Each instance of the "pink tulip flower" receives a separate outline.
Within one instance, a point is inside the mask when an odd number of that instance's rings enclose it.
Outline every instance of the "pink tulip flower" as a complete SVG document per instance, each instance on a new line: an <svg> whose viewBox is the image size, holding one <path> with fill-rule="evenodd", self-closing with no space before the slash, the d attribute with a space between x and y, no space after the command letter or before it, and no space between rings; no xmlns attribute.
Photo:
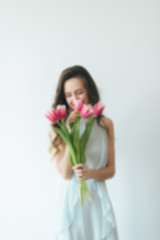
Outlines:
<svg viewBox="0 0 160 240"><path fill-rule="evenodd" d="M53 109L51 109L50 113L49 110L47 114L45 114L46 118L50 120L52 123L56 123L59 119L55 110Z"/></svg>
<svg viewBox="0 0 160 240"><path fill-rule="evenodd" d="M98 103L94 105L93 109L93 113L96 117L100 115L103 111L105 107L106 106L103 106L99 101Z"/></svg>
<svg viewBox="0 0 160 240"><path fill-rule="evenodd" d="M46 118L47 118L53 123L55 123L61 119L62 119L66 118L67 114L66 106L64 105L57 105L56 110L52 108L50 112L49 110L47 114L45 114Z"/></svg>
<svg viewBox="0 0 160 240"><path fill-rule="evenodd" d="M66 118L67 114L67 110L65 105L57 105L56 112L59 119L63 119Z"/></svg>
<svg viewBox="0 0 160 240"><path fill-rule="evenodd" d="M80 112L80 116L84 118L87 118L93 115L93 110L90 108L92 107L90 107L85 104L84 104Z"/></svg>
<svg viewBox="0 0 160 240"><path fill-rule="evenodd" d="M83 104L82 100L75 100L73 104L74 105L74 109L78 111L82 111L81 110L83 106Z"/></svg>
<svg viewBox="0 0 160 240"><path fill-rule="evenodd" d="M52 108L50 112L52 116L56 119L58 119L58 115L56 110Z"/></svg>

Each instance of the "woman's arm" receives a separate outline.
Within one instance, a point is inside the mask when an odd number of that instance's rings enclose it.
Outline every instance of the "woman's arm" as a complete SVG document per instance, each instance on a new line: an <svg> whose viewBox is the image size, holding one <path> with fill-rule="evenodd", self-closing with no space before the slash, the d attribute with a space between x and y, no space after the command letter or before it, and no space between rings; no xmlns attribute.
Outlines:
<svg viewBox="0 0 160 240"><path fill-rule="evenodd" d="M58 153L56 157L55 156L56 167L58 171L62 176L65 179L69 179L71 178L73 173L72 166L70 162L70 153L69 149L67 145L65 145L62 150Z"/></svg>
<svg viewBox="0 0 160 240"><path fill-rule="evenodd" d="M113 121L109 118L104 116L102 119L103 124L106 129L108 133L108 159L107 166L104 168L96 170L97 169L92 169L92 177L93 179L102 181L108 179L108 178L112 178L115 174L115 155L114 138L114 126Z"/></svg>
<svg viewBox="0 0 160 240"><path fill-rule="evenodd" d="M54 158L56 165L56 167L58 171L64 179L70 179L72 177L73 169L72 171L72 166L70 162L70 153L69 149L66 144L62 144L64 145L61 145L61 149L58 153ZM51 141L57 136L57 134L53 128L51 127L50 135Z"/></svg>

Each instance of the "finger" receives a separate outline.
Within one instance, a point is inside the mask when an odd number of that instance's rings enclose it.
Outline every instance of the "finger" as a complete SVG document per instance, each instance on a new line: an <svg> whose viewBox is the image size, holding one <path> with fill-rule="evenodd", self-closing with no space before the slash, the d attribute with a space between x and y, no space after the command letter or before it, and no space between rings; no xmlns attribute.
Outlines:
<svg viewBox="0 0 160 240"><path fill-rule="evenodd" d="M76 167L78 168L74 167L73 170L75 173L76 173L83 170L81 169L83 168L78 167L80 168Z"/></svg>
<svg viewBox="0 0 160 240"><path fill-rule="evenodd" d="M82 177L84 175L81 173L77 173L77 176Z"/></svg>
<svg viewBox="0 0 160 240"><path fill-rule="evenodd" d="M76 175L76 176L78 180L82 180L83 176Z"/></svg>
<svg viewBox="0 0 160 240"><path fill-rule="evenodd" d="M76 169L76 173L82 173L82 169Z"/></svg>
<svg viewBox="0 0 160 240"><path fill-rule="evenodd" d="M72 166L73 171L74 170L76 170L80 167L77 165L76 165Z"/></svg>
<svg viewBox="0 0 160 240"><path fill-rule="evenodd" d="M82 167L83 169L84 165L85 164L80 163L76 165L75 164L75 168Z"/></svg>

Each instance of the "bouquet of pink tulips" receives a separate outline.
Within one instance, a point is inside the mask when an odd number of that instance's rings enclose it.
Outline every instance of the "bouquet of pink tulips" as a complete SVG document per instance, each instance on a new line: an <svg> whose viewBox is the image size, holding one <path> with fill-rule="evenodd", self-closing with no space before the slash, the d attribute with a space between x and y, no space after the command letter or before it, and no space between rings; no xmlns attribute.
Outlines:
<svg viewBox="0 0 160 240"><path fill-rule="evenodd" d="M87 106L89 105L83 104L81 100L79 100L74 102L74 109L80 112L80 117L77 116L74 123L69 125L70 129L68 129L66 125L67 115L67 110L65 105L57 105L56 109L57 110L53 109L46 114L45 115L52 123L51 125L55 130L63 139L67 145L70 151L70 159L72 166L74 166L80 163L85 164L86 162L85 150L92 128L94 121L102 112L105 106L102 106L100 102L99 102L92 107ZM82 206L83 200L84 199L85 199L87 194L90 200L92 200L92 198L90 194L85 180L80 180L79 183L79 191L80 203ZM81 121L85 118L86 120L86 127L82 135L80 136L79 130ZM58 124L59 127L55 126L55 123Z"/></svg>

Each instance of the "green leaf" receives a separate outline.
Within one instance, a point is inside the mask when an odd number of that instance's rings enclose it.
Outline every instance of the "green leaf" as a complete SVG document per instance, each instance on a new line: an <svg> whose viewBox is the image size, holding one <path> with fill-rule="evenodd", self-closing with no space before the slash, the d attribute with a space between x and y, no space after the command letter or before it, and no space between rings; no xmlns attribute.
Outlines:
<svg viewBox="0 0 160 240"><path fill-rule="evenodd" d="M71 152L70 155L70 161L73 167L75 165L74 162Z"/></svg>
<svg viewBox="0 0 160 240"><path fill-rule="evenodd" d="M91 132L95 119L95 117L91 118L93 119L88 118L86 123L86 127L84 132L83 133L80 139L80 150L81 152L85 152L85 150L88 140L90 136Z"/></svg>
<svg viewBox="0 0 160 240"><path fill-rule="evenodd" d="M73 146L76 152L77 159L77 163L81 162L80 161L80 136L79 132L80 124L82 119L77 117L72 128L71 137Z"/></svg>
<svg viewBox="0 0 160 240"><path fill-rule="evenodd" d="M70 160L71 160L71 164L73 165L73 164L75 165L77 163L76 158L76 153L70 140L70 136L65 134L64 131L61 131L63 130L55 126L52 127L57 131L57 132L63 139L67 145L70 151L71 156L72 156Z"/></svg>
<svg viewBox="0 0 160 240"><path fill-rule="evenodd" d="M65 132L61 131L63 130L55 126L53 126L53 127L58 134L63 138L67 145L69 139L67 135L66 136Z"/></svg>

